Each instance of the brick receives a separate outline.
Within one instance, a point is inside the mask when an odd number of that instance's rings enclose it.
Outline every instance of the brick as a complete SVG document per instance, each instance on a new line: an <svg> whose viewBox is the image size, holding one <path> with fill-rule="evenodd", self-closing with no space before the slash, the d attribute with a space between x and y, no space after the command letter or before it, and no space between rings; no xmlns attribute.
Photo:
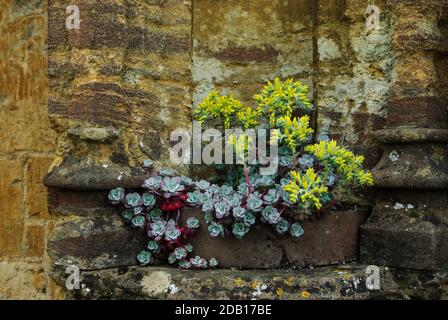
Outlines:
<svg viewBox="0 0 448 320"><path fill-rule="evenodd" d="M26 173L26 209L27 217L38 216L42 218L46 217L48 211L47 206L47 190L43 183L44 179L53 160L53 157L31 157L28 162Z"/></svg>

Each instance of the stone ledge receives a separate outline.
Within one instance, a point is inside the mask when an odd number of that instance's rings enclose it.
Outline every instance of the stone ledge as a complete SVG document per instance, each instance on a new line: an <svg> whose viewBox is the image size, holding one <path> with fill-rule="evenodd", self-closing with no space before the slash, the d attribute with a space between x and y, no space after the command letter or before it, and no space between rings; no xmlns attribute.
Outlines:
<svg viewBox="0 0 448 320"><path fill-rule="evenodd" d="M242 242L230 236L218 239L210 237L203 219L203 214L197 210L185 210L184 217L195 216L201 221L202 225L196 235L191 239L194 249L193 254L209 259L215 256L220 262L222 267L253 268L259 269L280 268L287 266L299 267L328 265L356 261L359 249L358 232L361 225L368 216L368 211L337 211L326 213L319 220L303 223L305 235L298 239L293 239L289 236L280 236L273 232L270 226L258 223ZM136 255L146 247L148 240L143 229L134 229L124 223L117 213L92 216L74 217L58 222L48 240L47 250L53 266L61 268L73 264L84 270L93 270L136 265Z"/></svg>
<svg viewBox="0 0 448 320"><path fill-rule="evenodd" d="M353 265L323 267L312 269L290 270L234 270L224 269L197 271L155 267L134 267L126 269L113 269L81 273L82 290L70 291L71 298L82 299L182 299L188 300L257 299L305 300L342 299L358 300L369 299L408 299L412 298L431 299L444 299L448 298L446 287L448 283L448 274L410 271L411 270L396 270L385 267L380 267L380 290L374 291L367 290L366 284L366 265L351 264Z"/></svg>
<svg viewBox="0 0 448 320"><path fill-rule="evenodd" d="M74 190L108 190L120 186L126 188L140 188L148 175L139 169L121 165L114 163L109 163L106 165L87 163L87 160L68 155L59 166L54 167L45 179L45 185L49 187Z"/></svg>
<svg viewBox="0 0 448 320"><path fill-rule="evenodd" d="M397 267L403 267L424 270L448 270L448 217L446 208L442 208L438 209L432 208L414 210L386 208L383 206L377 206L365 224L361 227L361 243L360 258L363 263L382 264Z"/></svg>
<svg viewBox="0 0 448 320"><path fill-rule="evenodd" d="M374 133L376 139L380 142L387 144L392 144L401 142L404 143L432 142L444 142L448 141L448 130L442 129L415 128L414 128L398 128L394 129L387 129L379 130Z"/></svg>

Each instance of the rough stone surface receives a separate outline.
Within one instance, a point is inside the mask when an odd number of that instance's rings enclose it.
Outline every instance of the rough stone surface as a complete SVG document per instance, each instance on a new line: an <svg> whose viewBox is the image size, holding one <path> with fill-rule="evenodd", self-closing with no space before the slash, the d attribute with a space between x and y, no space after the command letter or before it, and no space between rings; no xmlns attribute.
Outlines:
<svg viewBox="0 0 448 320"><path fill-rule="evenodd" d="M375 181L377 187L389 188L424 189L445 189L448 185L448 161L446 149L446 143L435 144L417 143L411 144L390 144L385 146L383 156L378 164L372 171Z"/></svg>
<svg viewBox="0 0 448 320"><path fill-rule="evenodd" d="M140 188L148 175L140 168L136 169L131 168L120 163L115 163L110 161L106 161L102 163L91 164L80 158L70 156L65 158L61 164L53 167L46 177L45 182L46 186L57 188L75 190L108 190L120 186L128 188Z"/></svg>
<svg viewBox="0 0 448 320"><path fill-rule="evenodd" d="M297 240L293 239L288 235L280 237L269 225L257 224L247 235L243 240L239 240L230 235L224 238L212 238L205 227L200 228L199 232L192 239L192 243L195 249L194 254L208 258L214 257L218 259L222 267L256 268L297 267L316 266L334 264L356 260L358 255L358 229L367 217L367 213L362 211L338 211L325 214L318 220L303 223L305 234ZM194 216L202 220L203 214L196 210L186 209L184 217Z"/></svg>
<svg viewBox="0 0 448 320"><path fill-rule="evenodd" d="M132 230L129 226L124 224L121 218L117 215L110 216L90 217L79 217L67 218L67 221L62 221L57 224L48 242L47 251L52 263L52 267L65 269L67 265L76 265L81 269L92 270L132 265L136 264L136 254L142 250L147 242L145 234L143 230Z"/></svg>
<svg viewBox="0 0 448 320"><path fill-rule="evenodd" d="M196 107L213 87L226 94L230 93L250 105L254 104L252 96L261 90L263 83L278 76L282 78L294 77L303 81L312 87L313 42L312 23L313 0L278 1L260 0L256 2L236 0L221 2L218 6L215 1L207 0L194 1L192 74L193 86L193 103Z"/></svg>
<svg viewBox="0 0 448 320"><path fill-rule="evenodd" d="M384 126L386 115L386 108L391 86L392 72L395 59L391 44L391 28L392 20L390 9L385 0L374 2L381 10L380 30L370 30L366 28L366 22L365 11L370 2L366 1L349 1L335 0L315 2L316 17L315 34L317 44L314 71L314 98L317 109L317 128L318 134L327 134L356 152L365 155L365 165L370 168L374 166L381 156L381 150L377 141L373 138L372 133Z"/></svg>
<svg viewBox="0 0 448 320"><path fill-rule="evenodd" d="M433 209L409 208L399 206L391 207L381 203L383 205L377 205L375 211L361 230L361 258L364 263L386 264L390 266L412 268L424 270L448 270L448 216L445 208L437 210Z"/></svg>
<svg viewBox="0 0 448 320"><path fill-rule="evenodd" d="M46 273L46 267L44 255L46 236L50 229L51 220L48 216L46 191L42 182L54 157L56 135L50 128L47 105L48 89L46 40L47 36L47 1L37 0L20 1L2 0L0 4L0 163L0 299L42 299L60 296L51 280Z"/></svg>
<svg viewBox="0 0 448 320"><path fill-rule="evenodd" d="M368 290L366 286L366 265L354 265L319 267L314 269L288 270L223 270L185 271L168 268L155 267L115 269L81 273L84 289L69 293L73 298L84 299L173 299L194 300L198 299L211 300L234 299L259 300L306 300L339 299L347 300L364 299L446 299L448 294L446 287L448 280L447 275L442 273L417 272L406 270L397 270L380 267L380 290Z"/></svg>

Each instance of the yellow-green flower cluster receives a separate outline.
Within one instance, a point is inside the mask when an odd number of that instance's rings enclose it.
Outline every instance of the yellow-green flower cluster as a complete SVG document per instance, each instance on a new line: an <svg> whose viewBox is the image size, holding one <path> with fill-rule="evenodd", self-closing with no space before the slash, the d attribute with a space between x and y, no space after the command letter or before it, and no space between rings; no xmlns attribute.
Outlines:
<svg viewBox="0 0 448 320"><path fill-rule="evenodd" d="M323 205L320 198L324 193L328 192L328 188L322 181L322 180L314 170L313 168L308 168L304 174L296 171L291 171L290 174L292 179L283 189L289 193L290 200L292 203L296 203L300 202L305 208L310 209L314 208L319 210Z"/></svg>
<svg viewBox="0 0 448 320"><path fill-rule="evenodd" d="M263 89L262 93L254 96L255 101L259 104L257 109L260 114L264 116L269 116L270 125L274 127L277 118L281 116L286 116L291 117L293 111L299 108L305 112L312 111L313 107L307 96L309 88L300 82L289 79L283 82L277 77L272 84L270 81Z"/></svg>
<svg viewBox="0 0 448 320"><path fill-rule="evenodd" d="M244 161L247 156L252 139L250 136L244 134L241 134L237 135L229 135L227 143L231 146L233 146L236 155L240 160Z"/></svg>
<svg viewBox="0 0 448 320"><path fill-rule="evenodd" d="M296 148L300 145L304 144L310 137L314 132L310 125L310 117L306 115L299 118L286 116L281 117L277 119L276 123L280 130L273 131L273 138L280 141L285 140L289 148L293 154L296 152Z"/></svg>
<svg viewBox="0 0 448 320"><path fill-rule="evenodd" d="M364 156L356 156L351 152L337 145L336 141L332 140L330 141L321 141L320 143L307 146L305 150L314 156L323 164L327 167L329 166L335 168L336 172L347 182L353 182L368 186L373 185L374 182L371 173L362 169L362 164L364 160Z"/></svg>
<svg viewBox="0 0 448 320"><path fill-rule="evenodd" d="M259 114L251 108L242 104L239 100L235 99L231 96L221 96L217 91L212 90L199 106L198 105L194 112L194 118L201 123L207 120L212 120L217 119L221 120L224 129L228 129L232 126L236 126L240 125L245 129L256 127L259 123Z"/></svg>

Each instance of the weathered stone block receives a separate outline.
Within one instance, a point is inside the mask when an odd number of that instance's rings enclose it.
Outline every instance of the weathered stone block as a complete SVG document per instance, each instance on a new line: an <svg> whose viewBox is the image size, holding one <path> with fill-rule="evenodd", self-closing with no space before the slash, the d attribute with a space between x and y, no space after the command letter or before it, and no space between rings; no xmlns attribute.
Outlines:
<svg viewBox="0 0 448 320"><path fill-rule="evenodd" d="M25 228L24 249L24 254L28 257L34 257L39 258L43 257L46 239L45 225L27 224Z"/></svg>
<svg viewBox="0 0 448 320"><path fill-rule="evenodd" d="M289 235L279 236L269 225L258 224L241 240L237 240L231 234L224 238L211 238L204 224L191 241L194 247L194 254L209 258L214 257L218 259L222 267L261 268L275 268L287 266L300 267L325 265L356 260L358 252L358 231L367 216L367 212L359 211L335 211L324 215L318 220L311 222L305 222L303 226L305 233L300 239L292 239ZM185 210L184 217L195 216L202 221L203 213L195 210Z"/></svg>
<svg viewBox="0 0 448 320"><path fill-rule="evenodd" d="M406 189L436 189L445 188L448 184L448 161L446 153L446 144L442 143L436 144L415 143L409 144L389 144L384 147L385 151L380 161L372 171L375 181L376 187Z"/></svg>
<svg viewBox="0 0 448 320"><path fill-rule="evenodd" d="M72 156L65 158L59 166L55 166L45 179L45 184L49 187L77 190L108 190L120 186L128 188L140 188L147 177L146 173L138 168L132 168L114 163L105 166L98 164L90 164L79 158Z"/></svg>
<svg viewBox="0 0 448 320"><path fill-rule="evenodd" d="M388 112L387 123L387 128L395 128L401 126L411 126L419 128L440 128L442 129L447 127L448 119L448 112L446 102L439 98L435 97L408 97L410 98L394 99L388 103L387 112Z"/></svg>
<svg viewBox="0 0 448 320"><path fill-rule="evenodd" d="M1 196L0 207L0 258L15 257L21 254L21 241L23 232L22 201L23 190L22 163L21 159L2 159L0 162L0 192Z"/></svg>
<svg viewBox="0 0 448 320"><path fill-rule="evenodd" d="M28 217L33 216L45 217L48 211L47 206L47 191L43 183L43 181L53 160L53 157L31 157L28 162L26 172L27 177L26 178L27 187L26 194L26 209Z"/></svg>
<svg viewBox="0 0 448 320"><path fill-rule="evenodd" d="M136 254L142 250L147 242L146 233L142 230L132 230L129 226L124 224L118 215L109 216L93 217L79 217L57 224L48 242L47 251L53 267L60 268L64 268L69 265L75 265L84 270L101 269L123 266L136 265Z"/></svg>
<svg viewBox="0 0 448 320"><path fill-rule="evenodd" d="M380 267L380 290L369 290L366 285L366 265L353 264L355 265L318 267L313 269L289 270L206 270L196 271L157 267L135 267L86 272L81 273L82 281L85 285L84 289L68 292L72 297L87 299L143 299L220 300L224 299L267 300L275 299L282 300L359 299L408 299L412 298L427 299L442 299L447 296L446 285L448 281L447 276L441 273L419 272L408 270L396 270L385 267ZM64 284L66 275L61 275L59 283ZM216 305L221 302L215 301Z"/></svg>
<svg viewBox="0 0 448 320"><path fill-rule="evenodd" d="M73 190L54 188L49 188L48 205L52 213L66 215L74 214L79 215L99 215L101 214L110 215L118 213L118 209L110 204L107 199L107 191L89 191Z"/></svg>
<svg viewBox="0 0 448 320"><path fill-rule="evenodd" d="M380 265L428 270L444 270L448 269L448 215L445 209L410 210L402 209L386 208L383 206L377 205L373 213L366 223L361 227L361 246L360 257L362 262Z"/></svg>

